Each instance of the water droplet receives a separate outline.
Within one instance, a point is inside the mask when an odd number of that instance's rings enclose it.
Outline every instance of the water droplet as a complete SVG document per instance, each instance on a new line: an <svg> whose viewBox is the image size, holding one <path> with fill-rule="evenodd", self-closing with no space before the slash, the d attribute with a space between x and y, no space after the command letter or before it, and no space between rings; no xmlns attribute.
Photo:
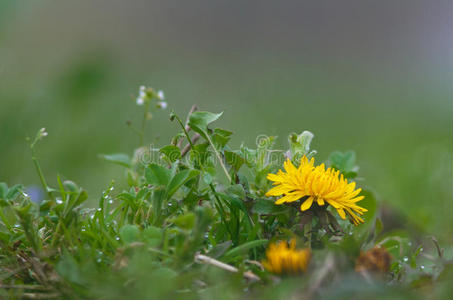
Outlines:
<svg viewBox="0 0 453 300"><path fill-rule="evenodd" d="M113 204L113 200L112 199L108 201L109 204Z"/></svg>
<svg viewBox="0 0 453 300"><path fill-rule="evenodd" d="M103 260L100 258L98 258L97 261L99 263Z"/></svg>
<svg viewBox="0 0 453 300"><path fill-rule="evenodd" d="M114 238L118 241L120 240L120 237L118 236Z"/></svg>
<svg viewBox="0 0 453 300"><path fill-rule="evenodd" d="M422 248L420 248L420 252L423 252L425 250Z"/></svg>
<svg viewBox="0 0 453 300"><path fill-rule="evenodd" d="M98 207L97 211L101 211L103 209L99 208Z"/></svg>
<svg viewBox="0 0 453 300"><path fill-rule="evenodd" d="M20 228L20 224L15 224L14 227L16 228Z"/></svg>
<svg viewBox="0 0 453 300"><path fill-rule="evenodd" d="M62 204L63 202L61 198L57 198L56 201L57 204Z"/></svg>
<svg viewBox="0 0 453 300"><path fill-rule="evenodd" d="M421 265L420 268L422 270L426 269L425 268L425 266Z"/></svg>
<svg viewBox="0 0 453 300"><path fill-rule="evenodd" d="M170 208L173 204L172 203L168 203L168 205Z"/></svg>
<svg viewBox="0 0 453 300"><path fill-rule="evenodd" d="M113 185L112 188L111 186L109 190L111 191L115 190L114 189Z"/></svg>
<svg viewBox="0 0 453 300"><path fill-rule="evenodd" d="M408 257L404 257L403 260L405 262L409 261L408 260Z"/></svg>

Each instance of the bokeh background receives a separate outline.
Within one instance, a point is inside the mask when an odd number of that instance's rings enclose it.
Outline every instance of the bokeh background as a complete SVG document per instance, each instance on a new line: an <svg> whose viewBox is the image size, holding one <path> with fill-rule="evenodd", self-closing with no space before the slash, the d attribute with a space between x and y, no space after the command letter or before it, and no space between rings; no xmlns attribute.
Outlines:
<svg viewBox="0 0 453 300"><path fill-rule="evenodd" d="M121 182L124 170L100 160L97 154L122 152L131 153L139 141L125 121L140 122L141 113L134 101L141 83L165 91L170 110L154 116L147 142L165 145L178 128L167 120L171 108L183 117L194 102L204 110L225 113L220 125L236 132L232 144L239 146L242 142L252 147L258 134L279 135L279 146L285 146L288 132L310 130L315 134L313 146L324 160L332 150L356 150L363 183L377 191L380 200L390 204L416 224L446 241L453 241L452 197L453 193L453 2L405 0L397 1L274 1L204 0L182 1L165 0L141 1L92 0L86 1L16 1L0 0L0 180L9 184L22 183L31 186L39 184L24 137L34 135L39 128L46 126L49 136L39 147L39 159L50 183L55 184L57 174L75 181L88 190L91 200L95 201L112 179Z"/></svg>

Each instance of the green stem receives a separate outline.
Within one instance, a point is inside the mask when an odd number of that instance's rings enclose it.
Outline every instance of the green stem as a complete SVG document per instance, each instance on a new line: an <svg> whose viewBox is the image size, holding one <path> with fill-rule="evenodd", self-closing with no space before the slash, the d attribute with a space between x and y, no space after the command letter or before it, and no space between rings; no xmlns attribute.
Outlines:
<svg viewBox="0 0 453 300"><path fill-rule="evenodd" d="M61 217L60 217L56 228L54 233L53 234L53 238L51 242L51 248L53 248L54 247L59 236L59 234L58 236L61 226Z"/></svg>
<svg viewBox="0 0 453 300"><path fill-rule="evenodd" d="M145 101L144 113L143 117L141 130L140 135L140 146L143 146L144 142L145 131L146 127L146 123L148 118L149 102L150 101Z"/></svg>
<svg viewBox="0 0 453 300"><path fill-rule="evenodd" d="M54 200L51 192L49 186L48 186L41 168L38 160L35 155L34 149L34 145L33 143L30 147L32 154L32 160L34 164L36 170L38 174L39 178L44 190L45 190L48 195L50 200Z"/></svg>
<svg viewBox="0 0 453 300"><path fill-rule="evenodd" d="M206 132L206 137L209 143L213 149L215 154L216 154L217 158L218 159L221 166L229 182L230 184L231 182L231 177L228 172L226 168L225 164L224 164L219 152L218 151L214 145L208 134Z"/></svg>
<svg viewBox="0 0 453 300"><path fill-rule="evenodd" d="M194 146L190 137L184 125L179 117L175 113L175 119L177 120L181 127L182 128L187 140L191 147L192 150Z"/></svg>

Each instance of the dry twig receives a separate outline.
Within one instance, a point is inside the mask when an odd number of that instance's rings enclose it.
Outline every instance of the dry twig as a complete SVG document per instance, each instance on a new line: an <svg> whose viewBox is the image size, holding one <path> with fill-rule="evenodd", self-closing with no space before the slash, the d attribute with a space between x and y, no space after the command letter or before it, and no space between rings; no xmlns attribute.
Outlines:
<svg viewBox="0 0 453 300"><path fill-rule="evenodd" d="M235 267L227 264L210 257L200 254L196 254L195 257L195 262L206 264L234 273L238 273L240 271ZM243 273L243 276L247 279L253 281L259 281L260 279L258 276L253 273L249 271Z"/></svg>

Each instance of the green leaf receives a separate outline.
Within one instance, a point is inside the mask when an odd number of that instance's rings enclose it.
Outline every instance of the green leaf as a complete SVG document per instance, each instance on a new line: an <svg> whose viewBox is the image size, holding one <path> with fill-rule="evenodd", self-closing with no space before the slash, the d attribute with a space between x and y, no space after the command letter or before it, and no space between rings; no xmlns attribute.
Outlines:
<svg viewBox="0 0 453 300"><path fill-rule="evenodd" d="M274 201L263 199L258 199L256 203L254 204L252 208L252 212L262 215L274 215L287 213L290 209L286 206L282 205L275 205Z"/></svg>
<svg viewBox="0 0 453 300"><path fill-rule="evenodd" d="M63 186L68 190L73 193L77 193L79 192L79 188L73 181L67 180L63 182Z"/></svg>
<svg viewBox="0 0 453 300"><path fill-rule="evenodd" d="M203 181L204 182L208 185L212 183L213 179L212 175L210 173L206 172L204 172L202 177Z"/></svg>
<svg viewBox="0 0 453 300"><path fill-rule="evenodd" d="M218 244L211 249L207 254L208 256L216 259L217 258L221 256L231 247L232 243L232 241L230 240L219 244Z"/></svg>
<svg viewBox="0 0 453 300"><path fill-rule="evenodd" d="M288 139L290 146L292 157L294 159L299 160L303 155L307 155L309 153L310 149L310 145L312 140L314 136L310 131L305 131L300 134L292 133L289 135Z"/></svg>
<svg viewBox="0 0 453 300"><path fill-rule="evenodd" d="M228 137L229 137L234 133L231 131L219 128L215 128L214 130L214 134L220 135L227 138Z"/></svg>
<svg viewBox="0 0 453 300"><path fill-rule="evenodd" d="M339 170L343 173L346 173L343 175L355 176L355 174L358 170L358 166L355 165L356 161L356 155L354 151L348 151L343 153L338 151L333 151L329 157L328 161L330 166L335 168Z"/></svg>
<svg viewBox="0 0 453 300"><path fill-rule="evenodd" d="M143 230L142 234L144 241L148 243L151 246L157 246L162 243L163 234L162 229L154 226L149 226Z"/></svg>
<svg viewBox="0 0 453 300"><path fill-rule="evenodd" d="M88 195L86 191L84 190L82 190L79 194L74 204L74 207L76 207L80 205L88 199Z"/></svg>
<svg viewBox="0 0 453 300"><path fill-rule="evenodd" d="M196 144L192 149L190 152L190 162L196 166L205 165L208 160L209 160L211 153L208 151L209 143L203 143L199 144Z"/></svg>
<svg viewBox="0 0 453 300"><path fill-rule="evenodd" d="M140 239L140 232L139 228L135 225L124 225L120 230L119 232L120 236L124 243L128 243L127 244L141 240Z"/></svg>
<svg viewBox="0 0 453 300"><path fill-rule="evenodd" d="M203 181L207 184L211 184L213 180L216 176L217 175L216 172L217 172L215 168L213 167L206 167L206 166L204 167L203 178L202 176Z"/></svg>
<svg viewBox="0 0 453 300"><path fill-rule="evenodd" d="M169 183L170 179L170 170L166 168L156 164L149 164L145 171L145 177L148 184L150 184L158 186L164 185L165 186Z"/></svg>
<svg viewBox="0 0 453 300"><path fill-rule="evenodd" d="M191 212L188 212L188 213L181 215L180 215L174 219L173 218L173 223L177 226L181 228L189 230L193 228L195 224L196 218L195 214Z"/></svg>
<svg viewBox="0 0 453 300"><path fill-rule="evenodd" d="M53 203L51 200L44 200L39 203L39 208L40 212L45 212L49 211Z"/></svg>
<svg viewBox="0 0 453 300"><path fill-rule="evenodd" d="M236 185L232 185L227 188L226 191L229 195L233 195L236 196L241 199L245 199L246 197L246 193L243 186L240 184L234 184Z"/></svg>
<svg viewBox="0 0 453 300"><path fill-rule="evenodd" d="M188 124L190 128L194 129L193 130L201 135L206 138L207 132L207 128L209 124L217 120L224 113L221 113L217 114L205 111L196 111L190 115Z"/></svg>
<svg viewBox="0 0 453 300"><path fill-rule="evenodd" d="M199 172L200 171L194 170L184 170L178 173L172 178L167 187L167 197L168 199L172 197L173 195L179 188L190 180L198 176Z"/></svg>
<svg viewBox="0 0 453 300"><path fill-rule="evenodd" d="M234 195L229 195L221 193L217 193L217 195L223 199L229 204L231 210L232 207L237 208L241 210L245 213L247 214L247 210L245 206L244 201L240 198Z"/></svg>
<svg viewBox="0 0 453 300"><path fill-rule="evenodd" d="M6 195L6 199L12 200L16 198L20 193L23 189L23 185L19 184L15 185L10 188L9 189Z"/></svg>
<svg viewBox="0 0 453 300"><path fill-rule="evenodd" d="M158 151L160 152L166 156L171 162L175 162L177 160L181 159L181 152L180 148L174 145L168 145L163 147Z"/></svg>
<svg viewBox="0 0 453 300"><path fill-rule="evenodd" d="M124 154L120 153L120 154L100 155L101 158L105 160L113 163L119 165L129 168L132 166L131 159L127 154Z"/></svg>
<svg viewBox="0 0 453 300"><path fill-rule="evenodd" d="M212 136L212 140L214 144L217 149L223 149L226 145L230 139L230 136L233 134L231 133L233 132L218 128L215 128L213 133Z"/></svg>
<svg viewBox="0 0 453 300"><path fill-rule="evenodd" d="M244 254L248 252L251 249L264 245L268 243L268 240L262 239L260 240L256 240L248 242L245 243L239 246L232 249L225 254L225 257L231 257Z"/></svg>
<svg viewBox="0 0 453 300"><path fill-rule="evenodd" d="M250 149L242 145L241 144L240 152L242 153L242 157L244 157L245 161L245 162L249 168L253 168L257 165L256 164L258 158L258 154L256 150L252 149Z"/></svg>
<svg viewBox="0 0 453 300"><path fill-rule="evenodd" d="M149 226L143 230L143 235L145 238L149 238L160 239L163 237L163 233L161 228L154 226L151 225Z"/></svg>
<svg viewBox="0 0 453 300"><path fill-rule="evenodd" d="M229 165L237 172L245 162L245 160L238 152L234 152L226 150L224 152L226 163Z"/></svg>

